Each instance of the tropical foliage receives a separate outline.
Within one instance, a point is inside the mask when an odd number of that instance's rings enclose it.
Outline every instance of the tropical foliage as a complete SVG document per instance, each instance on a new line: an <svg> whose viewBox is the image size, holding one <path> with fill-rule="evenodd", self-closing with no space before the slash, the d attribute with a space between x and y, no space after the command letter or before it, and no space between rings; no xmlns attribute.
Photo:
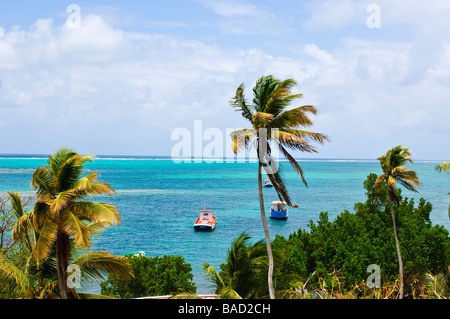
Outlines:
<svg viewBox="0 0 450 319"><path fill-rule="evenodd" d="M277 236L273 243L273 248L284 247L288 255L283 271L300 275L301 279L295 285L296 291L309 290L309 298L314 290L323 297L328 293L327 297L337 297L359 298L363 297L376 298L398 298L400 293L400 284L398 276L398 265L394 248L396 243L392 230L391 212L387 200L388 195L386 182L381 181L376 188L377 174L370 174L364 184L367 200L356 204L354 213L346 211L338 215L333 222L329 220L328 213L322 212L316 222L311 221L308 226L309 231L302 229L290 234L288 238ZM396 189L395 194L400 204L393 206L395 213L404 266L405 298L430 298L432 284L429 278L437 278L437 286L442 288L442 281L449 280L448 267L450 260L450 233L442 226L433 226L430 220L432 205L421 198L417 205L414 200L401 197L401 189ZM381 285L380 289L368 289L366 282L370 274L366 268L373 263L381 267ZM291 296L295 290L291 290L286 296ZM332 286L336 294L331 296Z"/></svg>
<svg viewBox="0 0 450 319"><path fill-rule="evenodd" d="M446 173L450 172L450 163L448 162L443 162L439 164L435 167L436 170L440 172L444 172Z"/></svg>
<svg viewBox="0 0 450 319"><path fill-rule="evenodd" d="M161 295L170 295L182 293L188 294L192 294L196 292L195 284L192 281L193 277L191 265L186 263L183 256L158 256L152 257L128 255L126 256L133 268L134 274L134 278L129 278L115 274L110 275L107 281L101 283L101 294L121 298L134 298Z"/></svg>
<svg viewBox="0 0 450 319"><path fill-rule="evenodd" d="M312 153L317 151L310 142L324 143L329 140L325 134L311 132L303 129L312 126L309 114L316 114L317 110L314 106L306 105L287 110L290 104L295 100L301 98L303 94L292 94L292 89L296 84L294 79L279 80L270 75L259 79L253 89L253 98L250 104L246 99L244 93L244 83L237 88L236 93L230 103L244 118L250 122L251 127L237 130L231 133L233 151L237 154L241 150L255 146L258 159L258 185L261 215L264 231L269 261L268 274L268 285L270 298L275 298L275 291L273 285L273 270L274 264L269 232L266 221L261 177L263 167L276 191L280 200L284 201L292 207L291 199L278 170L278 164L272 155L277 146L301 177L305 185L307 185L302 169L298 163L288 151L288 149Z"/></svg>
<svg viewBox="0 0 450 319"><path fill-rule="evenodd" d="M98 175L95 171L82 177L83 165L95 157L88 155L82 156L71 150L62 148L48 158L47 166L40 167L34 172L31 183L36 191L36 202L33 210L26 212L18 194L10 193L11 203L17 219L12 231L12 238L21 245L24 257L21 264L16 264L5 255L0 253L0 258L2 278L9 281L11 287L16 287L22 296L36 298L60 297L64 299L81 297L75 290L68 287L68 266L73 265L81 270L81 279L100 280L109 273L115 273L124 276L132 276L132 267L125 258L114 256L106 252L91 252L81 255L82 250L89 248L91 235L96 234L105 227L120 222L117 209L109 204L92 202L84 200L96 194L113 194L113 190L108 184L97 181Z"/></svg>
<svg viewBox="0 0 450 319"><path fill-rule="evenodd" d="M266 247L262 241L258 241L252 244L250 242L251 238L247 232L243 232L236 238L232 242L226 257L225 263L221 264L219 272L209 264L203 264L202 268L216 287L216 292L220 298L227 299L243 299L268 298L267 276L268 260ZM284 251L281 247L273 250L275 259L275 264L279 267L275 270L274 279L276 291L288 289L290 281L297 279L297 276L287 273L280 272L285 261L285 256Z"/></svg>

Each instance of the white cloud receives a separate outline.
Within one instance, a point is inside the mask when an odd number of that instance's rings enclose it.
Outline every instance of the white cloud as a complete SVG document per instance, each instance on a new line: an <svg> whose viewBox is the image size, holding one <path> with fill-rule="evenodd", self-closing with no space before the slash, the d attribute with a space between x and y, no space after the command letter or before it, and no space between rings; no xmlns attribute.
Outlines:
<svg viewBox="0 0 450 319"><path fill-rule="evenodd" d="M298 81L297 91L305 94L301 104L314 104L320 112L314 118L314 130L331 135L333 143L320 148L320 157L375 157L396 143L410 146L422 158L429 158L426 138L446 137L450 134L448 125L450 92L450 41L444 32L431 34L411 17L402 19L414 27L413 37L400 41L352 37L341 38L337 45L327 47L311 41L297 44L294 56L268 54L266 48L239 49L224 49L221 45L160 34L124 31L95 15L83 15L81 27L77 30L54 24L51 19L40 19L28 30L14 28L7 30L0 28L0 134L15 137L1 141L1 152L22 152L47 153L62 145L70 145L81 152L168 155L171 147L170 136L175 127L191 127L195 119L204 119L203 127L241 127L246 124L228 103L238 85L245 82L249 99L256 79L262 75L273 74L280 78L292 77ZM357 17L347 1L334 1L336 8L342 10L348 21L356 21ZM383 21L389 22L397 7L381 2ZM221 6L222 17L235 20L238 14ZM433 158L449 157L448 148L434 150ZM336 28L344 26L346 21L337 19L329 24ZM421 44L425 34L432 52L428 52ZM252 5L239 11L252 18ZM309 27L320 24L312 12ZM420 14L414 9L413 16Z"/></svg>
<svg viewBox="0 0 450 319"><path fill-rule="evenodd" d="M228 103L238 82L248 79L245 70L252 69L259 73L259 68L252 65L260 65L266 57L260 50L241 51L224 51L216 45L164 35L126 32L114 28L98 16L84 16L79 30L54 25L52 20L38 20L30 30L14 29L4 32L0 38L0 55L4 58L0 66L0 116L2 120L0 134L12 134L22 140L39 137L51 144L51 149L41 149L46 142L31 143L29 152L50 152L60 145L82 146L85 150L100 153L169 153L166 137L175 127L191 125L194 119L205 118L205 126L224 125L223 119L231 119L235 115ZM97 150L90 149L98 141L87 138L92 134L98 136L103 129L114 138L102 140ZM17 142L16 146L4 144L2 148L19 147L23 145ZM51 143L47 137L56 131L64 133L53 135ZM4 125L4 123L18 123L20 118L21 125ZM10 152L20 152L19 148Z"/></svg>

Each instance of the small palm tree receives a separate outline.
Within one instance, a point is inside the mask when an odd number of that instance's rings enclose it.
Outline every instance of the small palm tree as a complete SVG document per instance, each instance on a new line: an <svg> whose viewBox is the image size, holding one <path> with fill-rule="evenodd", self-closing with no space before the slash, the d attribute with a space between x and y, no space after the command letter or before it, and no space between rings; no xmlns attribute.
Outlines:
<svg viewBox="0 0 450 319"><path fill-rule="evenodd" d="M44 261L52 250L53 244L55 244L58 280L61 298L66 299L72 297L67 284L67 269L69 265L71 246L86 247L90 246L89 238L91 234L106 226L120 222L116 207L110 204L93 202L85 200L93 195L102 194L110 195L115 191L107 184L99 181L97 172L91 172L82 178L83 166L94 159L94 155L86 155L82 156L72 150L66 148L62 148L48 158L47 165L37 168L32 177L31 184L36 191L37 200L33 210L21 217L13 231L15 238L20 237L30 224L39 235L33 248L32 255L38 266Z"/></svg>
<svg viewBox="0 0 450 319"><path fill-rule="evenodd" d="M412 163L411 155L408 148L401 146L397 146L387 151L386 154L378 158L379 159L383 174L378 177L375 183L376 189L379 189L380 184L385 180L388 191L387 201L391 212L394 236L395 240L399 266L400 288L399 298L403 299L403 265L397 233L396 221L393 206L393 202L397 205L400 203L395 191L397 182L398 183L407 189L414 192L418 192L414 186L417 185L421 185L418 177L415 171L408 170L408 166L405 166L406 162Z"/></svg>
<svg viewBox="0 0 450 319"><path fill-rule="evenodd" d="M226 263L222 264L220 273L215 270L213 266L206 264L202 265L203 270L216 285L216 290L220 297L224 299L234 299L253 298L260 294L261 278L261 270L267 269L267 252L261 240L252 245L249 244L250 237L246 232L242 232L237 238L233 240L230 248L227 253Z"/></svg>
<svg viewBox="0 0 450 319"><path fill-rule="evenodd" d="M277 79L270 75L259 79L253 89L254 97L250 105L244 97L244 84L240 85L236 91L236 95L229 103L241 113L243 117L249 121L252 127L237 130L231 133L232 147L235 154L244 149L248 149L255 143L258 160L258 189L261 215L269 261L268 278L269 295L271 299L275 299L275 292L273 284L273 271L274 265L269 232L265 212L261 177L263 168L273 185L279 198L292 206L290 197L277 168L278 164L272 156L272 149L277 146L302 178L303 183L307 186L302 169L298 163L286 149L312 153L317 151L310 143L311 141L321 143L328 141L328 137L320 133L315 133L301 129L303 127L309 127L313 124L307 113L317 114L316 107L309 105L302 106L289 110L285 110L295 99L302 98L302 94L292 94L291 90L296 84L295 80L289 79L282 81Z"/></svg>
<svg viewBox="0 0 450 319"><path fill-rule="evenodd" d="M448 162L443 162L439 164L434 168L439 172L441 172L450 173L450 163ZM449 205L448 210L449 220L450 218L450 202ZM450 192L447 194L450 195Z"/></svg>

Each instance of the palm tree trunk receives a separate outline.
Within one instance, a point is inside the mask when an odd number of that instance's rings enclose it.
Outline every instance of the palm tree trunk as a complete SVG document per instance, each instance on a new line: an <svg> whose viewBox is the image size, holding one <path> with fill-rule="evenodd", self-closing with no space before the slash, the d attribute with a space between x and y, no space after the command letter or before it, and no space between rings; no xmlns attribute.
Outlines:
<svg viewBox="0 0 450 319"><path fill-rule="evenodd" d="M400 286L400 290L399 299L403 299L403 292L404 288L403 277L403 266L399 243L397 235L397 229L396 225L395 216L390 197L388 195L388 201L391 212L392 218L394 235L395 239L396 247L398 258L399 268Z"/></svg>
<svg viewBox="0 0 450 319"><path fill-rule="evenodd" d="M69 236L65 233L61 231L58 231L56 242L57 271L58 277L58 283L60 291L61 297L63 299L67 299L71 296L70 291L67 285L67 280L68 276L67 271L69 260L70 249L70 245Z"/></svg>
<svg viewBox="0 0 450 319"><path fill-rule="evenodd" d="M260 205L261 215L264 231L268 257L269 261L268 278L268 283L269 295L270 299L275 299L275 296L273 284L273 272L274 264L271 243L267 221L265 214L264 202L261 175L261 170L262 164L258 159L258 188Z"/></svg>

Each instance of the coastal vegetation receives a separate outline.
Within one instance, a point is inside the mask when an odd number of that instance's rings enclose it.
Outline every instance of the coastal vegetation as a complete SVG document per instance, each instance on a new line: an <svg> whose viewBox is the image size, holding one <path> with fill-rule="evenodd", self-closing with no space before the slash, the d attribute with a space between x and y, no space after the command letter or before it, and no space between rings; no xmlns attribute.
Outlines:
<svg viewBox="0 0 450 319"><path fill-rule="evenodd" d="M113 205L85 200L96 194L111 194L115 191L106 183L98 181L98 174L93 171L82 178L84 164L95 159L92 155L81 155L67 148L61 148L56 153L49 156L46 166L38 167L32 176L31 185L36 190L36 199L32 210L27 211L18 193L9 192L9 198L15 217L15 222L11 232L11 236L16 245L7 250L0 251L0 279L3 293L10 297L43 298L60 298L64 299L86 297L86 294L80 296L74 288L82 281L103 281L108 274L112 273L122 276L133 276L133 269L126 258L112 255L106 252L87 252L90 245L90 237L106 227L120 222L118 211ZM74 271L79 270L80 278L76 285L69 287L70 279L68 275L69 264Z"/></svg>
<svg viewBox="0 0 450 319"><path fill-rule="evenodd" d="M287 239L280 237L275 238L274 246L280 245L286 247L289 255L288 270L301 275L308 284L310 290L316 289L321 292L321 283L331 288L333 282L338 283L342 294L352 292L352 297L376 297L383 290L385 294L379 295L380 299L384 297L395 298L399 297L401 288L398 273L398 263L394 250L396 243L392 230L391 208L388 203L388 188L385 182L379 182L376 188L377 174L370 174L364 184L366 192L366 201L354 204L354 214L346 211L337 216L334 221L330 221L326 212L321 213L316 223L309 222L310 231L302 230L292 234ZM450 241L449 232L442 226L431 224L430 217L432 205L421 198L417 206L414 200L402 197L400 189L396 189L395 194L400 202L392 204L396 218L399 244L401 248L404 266L405 298L430 298L427 287L429 283L426 279L428 274L444 274L448 282L448 268L450 257ZM381 285L379 289L368 289L366 284L362 285L371 274L366 270L371 263L380 266Z"/></svg>
<svg viewBox="0 0 450 319"><path fill-rule="evenodd" d="M106 281L101 283L101 294L118 298L125 298L125 299L151 296L166 295L174 295L182 293L187 294L195 294L196 290L196 285L192 282L193 278L191 265L185 262L184 257L180 256L166 255L162 256L148 257L141 255L135 255L131 254L126 256L133 268L134 273L134 277L124 277L117 274L111 274Z"/></svg>
<svg viewBox="0 0 450 319"><path fill-rule="evenodd" d="M232 147L235 154L244 149L248 149L255 145L258 162L258 191L261 215L268 255L268 283L269 295L271 299L275 299L275 293L273 283L274 262L265 212L262 184L262 167L275 189L280 200L286 202L288 206L292 206L291 199L279 172L277 160L273 155L273 150L277 147L301 177L306 187L307 185L302 169L298 163L287 150L288 149L311 153L318 152L310 142L317 142L321 144L329 140L325 134L306 131L302 128L313 126L308 114L317 114L317 109L310 105L301 106L290 110L286 108L295 100L301 98L303 94L292 94L291 90L297 84L294 79L279 80L270 75L259 79L253 89L253 99L251 104L246 99L244 93L244 83L237 88L236 93L230 103L244 118L250 122L251 127L237 130L231 133Z"/></svg>
<svg viewBox="0 0 450 319"><path fill-rule="evenodd" d="M388 187L385 181L380 181L376 174L369 174L364 184L367 201L354 204L354 212L344 211L331 222L327 212L322 212L316 222L311 221L308 225L309 231L301 228L287 238L277 235L272 244L277 267L274 283L277 298L295 299L300 298L399 298L401 291L400 278L398 274L398 263L395 252L396 241L392 229L391 205L396 217L399 244L403 253L405 298L449 298L450 266L450 238L448 230L438 225L433 226L430 220L431 204L422 198L417 205L413 199L402 197L400 189L394 189L395 196L400 200L389 205L388 200L389 196ZM216 286L216 293L223 298L267 298L267 291L263 290L261 274L267 268L267 259L262 251L255 253L262 243L249 244L247 234L241 234L232 243L220 273L207 264L204 268ZM371 273L367 270L369 265L377 265L380 270L380 283L378 287L369 288L368 279Z"/></svg>

